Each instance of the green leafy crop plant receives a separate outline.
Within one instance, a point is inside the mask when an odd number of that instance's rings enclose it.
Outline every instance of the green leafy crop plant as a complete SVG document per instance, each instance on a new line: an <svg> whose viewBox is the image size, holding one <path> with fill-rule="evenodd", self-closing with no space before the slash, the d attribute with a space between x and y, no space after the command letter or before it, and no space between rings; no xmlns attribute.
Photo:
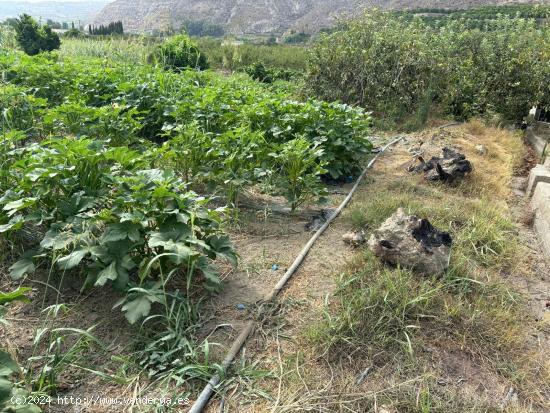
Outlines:
<svg viewBox="0 0 550 413"><path fill-rule="evenodd" d="M7 233L26 231L33 235L45 229L42 239L26 240L34 245L27 247L21 259L11 267L12 277L19 278L35 270L38 263L46 259L54 262L60 272L80 269L87 276L82 288L105 285L108 281L123 292L133 286L144 286L158 278L162 271L168 272L177 267L188 278L200 275L207 287L217 288L220 282L211 262L217 258L226 258L235 263L236 257L228 238L219 229L220 212L206 208L207 200L187 190L185 183L170 170L144 169L149 154L142 155L124 148L108 148L95 141L85 140L57 139L42 144L14 150L12 154L16 159L11 166L14 190L7 190L0 201L8 222L0 227L0 231ZM140 307L127 312L128 319L133 322L146 312Z"/></svg>

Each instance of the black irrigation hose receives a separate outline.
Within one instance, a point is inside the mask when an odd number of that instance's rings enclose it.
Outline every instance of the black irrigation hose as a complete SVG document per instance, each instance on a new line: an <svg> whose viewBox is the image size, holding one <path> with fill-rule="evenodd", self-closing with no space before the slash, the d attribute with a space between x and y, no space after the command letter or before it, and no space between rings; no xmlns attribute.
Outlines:
<svg viewBox="0 0 550 413"><path fill-rule="evenodd" d="M340 205L315 234L311 238L301 251L293 263L278 282L271 292L264 298L263 302L269 302L274 299L300 266L316 241L349 203L367 172L381 155L390 147L401 141L404 137L398 137L383 147L368 164L356 181L353 187ZM243 346L246 340L253 330L255 325L255 320L249 320L237 338L236 338L221 365L223 372L225 372L239 352ZM206 406L220 380L220 374L215 374L210 380L205 387L189 411L189 413L201 413Z"/></svg>

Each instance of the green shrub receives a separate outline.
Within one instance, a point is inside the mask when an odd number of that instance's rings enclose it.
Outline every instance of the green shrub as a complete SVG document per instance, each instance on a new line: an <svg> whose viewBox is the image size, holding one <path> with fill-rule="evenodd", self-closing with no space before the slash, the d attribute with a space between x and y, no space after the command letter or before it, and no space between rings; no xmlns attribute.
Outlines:
<svg viewBox="0 0 550 413"><path fill-rule="evenodd" d="M490 23L491 31L469 30L465 21L454 22L437 30L435 39L441 54L442 78L446 80L440 98L445 110L460 119L464 119L486 113L496 112L508 120L521 121L533 105L548 100L550 96L550 89L545 85L544 74L549 65L550 30L539 28L535 21L522 19L500 18Z"/></svg>
<svg viewBox="0 0 550 413"><path fill-rule="evenodd" d="M316 95L323 99L341 101L360 105L374 111L379 116L391 118L400 118L415 111L425 92L436 81L435 71L437 67L436 54L430 48L429 34L419 22L410 22L379 12L366 13L362 18L351 21L346 28L329 35L323 35L311 51L308 60L307 86Z"/></svg>
<svg viewBox="0 0 550 413"><path fill-rule="evenodd" d="M174 151L177 156L167 155L189 183L205 183L215 190L223 190L231 202L235 201L238 194L243 188L260 183L278 168L276 159L266 155L281 150L283 143L302 137L310 143L310 148L319 154L318 164L334 179L355 175L360 171L364 157L372 147L367 137L371 119L364 110L343 104L322 102L311 99L299 102L281 88L269 88L242 75L228 78L212 72L187 71L175 73L148 66L131 67L113 62L105 68L105 61L85 59L81 61L70 59L56 59L50 55L30 57L19 54L0 55L0 70L5 78L23 90L32 90L35 95L47 99L48 108L35 118L36 127L47 134L58 137L69 135L76 137L90 137L115 146L140 144L142 137L159 144L174 139ZM190 155L190 159L182 159L184 152Z"/></svg>
<svg viewBox="0 0 550 413"><path fill-rule="evenodd" d="M311 37L311 35L303 32L299 32L299 33L292 32L292 33L284 37L284 43L291 44L306 43Z"/></svg>
<svg viewBox="0 0 550 413"><path fill-rule="evenodd" d="M106 142L113 146L131 145L136 142L140 125L137 110L121 105L109 105L98 107L92 107L86 106L79 102L68 102L44 112L43 117L43 127L45 133L61 137L69 135L80 137L86 136Z"/></svg>
<svg viewBox="0 0 550 413"><path fill-rule="evenodd" d="M17 42L24 52L30 55L35 55L41 52L54 50L60 48L60 40L57 34L53 32L49 26L41 26L30 16L26 14L22 14L15 24L16 36Z"/></svg>
<svg viewBox="0 0 550 413"><path fill-rule="evenodd" d="M108 148L98 141L85 140L59 139L12 152L12 183L0 201L4 212L1 218L6 223L0 226L0 232L16 234L21 231L31 231L36 239L33 246L28 246L20 260L11 266L11 276L17 279L35 270L37 261L47 259L63 271L85 268L86 278L82 287L102 286L109 282L122 291L127 291L133 287L140 287L138 295L134 289L122 308L131 323L147 315L156 299L148 290L175 272L184 276L188 286L203 284L209 288L218 288L221 283L211 261L223 257L235 263L236 257L228 238L219 229L220 218L219 213L206 207L207 200L187 190L186 184L170 170L146 169L150 162L147 154L141 155L124 147ZM42 227L48 231L37 237Z"/></svg>
<svg viewBox="0 0 550 413"><path fill-rule="evenodd" d="M278 69L266 68L262 62L257 62L245 68L244 71L253 79L263 83L273 83L274 81L281 80L289 81L298 74L290 70L282 69Z"/></svg>
<svg viewBox="0 0 550 413"><path fill-rule="evenodd" d="M275 69L283 69L295 71L304 71L306 66L306 48L299 46L276 44L253 44L247 43L241 44L237 41L233 39L196 38L195 40L198 44L201 51L205 52L208 57L211 67L218 69L224 69L234 71L241 70L259 61L263 62L267 67Z"/></svg>
<svg viewBox="0 0 550 413"><path fill-rule="evenodd" d="M43 54L36 56L28 56L20 54L8 54L0 58L0 68L2 79L7 83L22 86L28 90L32 90L32 94L36 97L48 99L48 105L61 104L70 93L74 91L73 85L78 76L78 68L71 64L59 64L55 55Z"/></svg>
<svg viewBox="0 0 550 413"><path fill-rule="evenodd" d="M195 43L186 34L180 34L168 39L158 47L153 56L154 61L168 69L179 71L189 68L203 70L208 68L208 61L206 55L200 51Z"/></svg>

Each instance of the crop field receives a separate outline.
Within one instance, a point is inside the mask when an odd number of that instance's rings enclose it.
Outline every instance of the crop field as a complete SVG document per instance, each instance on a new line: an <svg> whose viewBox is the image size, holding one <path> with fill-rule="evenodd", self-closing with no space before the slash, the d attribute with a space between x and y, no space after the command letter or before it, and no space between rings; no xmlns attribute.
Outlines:
<svg viewBox="0 0 550 413"><path fill-rule="evenodd" d="M208 412L519 412L543 412L549 406L550 370L545 350L550 334L547 314L540 307L549 286L542 275L550 268L533 241L525 200L513 197L509 185L537 161L515 128L534 104L546 107L550 101L550 29L538 20L547 10L520 8L523 14L490 17L490 9L479 9L480 17L459 14L441 25L406 14L372 11L298 45L237 43L232 39L131 36L66 36L56 47L54 35L36 24L35 31L53 44L51 51L38 50L10 26L0 25L0 412L186 412L212 376L219 378ZM419 276L410 269L385 265L363 245L352 247L341 240L352 230L367 237L399 207L429 219L454 237L449 267L442 276ZM440 145L458 147L474 164L474 171L458 185L431 184L406 171L420 147L427 151ZM326 229L279 297L264 301L310 239L354 187L353 203ZM251 321L256 326L243 350L227 368L222 361L233 342ZM68 396L109 398L110 402L81 404L62 402ZM360 185L353 186L375 153L377 162ZM123 407L111 401L119 396L131 401ZM149 403L137 402L141 396L154 399Z"/></svg>

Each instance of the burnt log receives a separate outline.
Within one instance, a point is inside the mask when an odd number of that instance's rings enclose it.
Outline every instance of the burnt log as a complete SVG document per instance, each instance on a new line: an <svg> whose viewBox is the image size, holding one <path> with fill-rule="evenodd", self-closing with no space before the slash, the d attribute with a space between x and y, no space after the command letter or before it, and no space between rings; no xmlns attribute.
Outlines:
<svg viewBox="0 0 550 413"><path fill-rule="evenodd" d="M472 167L471 162L466 159L465 155L458 152L450 148L447 147L443 148L441 157L433 157L426 162L422 157L418 157L419 165L410 168L410 172L424 173L425 180L432 181L440 181L451 184L460 180L465 177L464 176L472 171Z"/></svg>

